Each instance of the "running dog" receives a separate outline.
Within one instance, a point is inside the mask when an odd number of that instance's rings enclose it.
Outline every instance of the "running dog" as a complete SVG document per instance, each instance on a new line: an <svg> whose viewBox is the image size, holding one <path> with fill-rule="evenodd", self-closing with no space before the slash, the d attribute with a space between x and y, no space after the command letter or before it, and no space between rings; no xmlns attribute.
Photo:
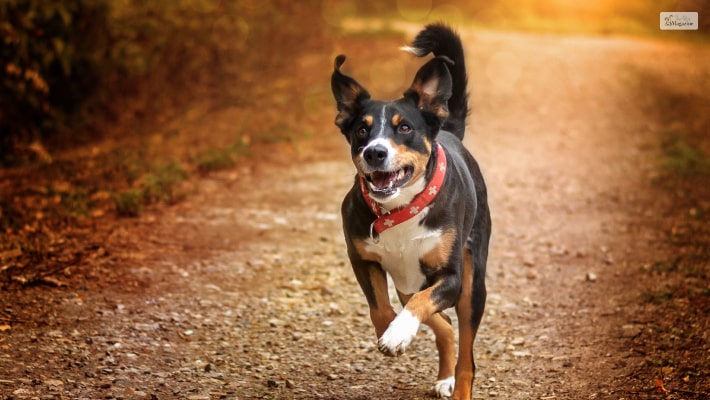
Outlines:
<svg viewBox="0 0 710 400"><path fill-rule="evenodd" d="M462 143L468 111L467 77L461 40L455 32L443 24L431 24L419 33L407 50L420 58L432 53L433 57L419 69L411 85L399 100L376 101L357 81L340 71L346 56L337 55L331 83L338 110L335 122L350 145L352 160L357 171L352 187L344 199L341 210L347 251L357 280L367 300L380 352L396 357L406 350L416 335L421 323L428 325L435 333L439 359L439 373L433 389L437 396L470 400L475 371L473 344L484 310L486 297L485 276L491 226L486 187L478 164ZM389 301L387 275L392 278L403 308L397 315ZM459 322L459 350L456 356L455 334L450 320L442 311L454 306Z"/></svg>

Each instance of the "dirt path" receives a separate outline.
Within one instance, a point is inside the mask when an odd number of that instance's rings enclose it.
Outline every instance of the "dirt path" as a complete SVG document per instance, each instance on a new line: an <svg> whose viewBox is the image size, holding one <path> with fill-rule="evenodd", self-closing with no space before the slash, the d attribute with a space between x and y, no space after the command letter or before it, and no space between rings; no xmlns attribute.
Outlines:
<svg viewBox="0 0 710 400"><path fill-rule="evenodd" d="M182 399L249 398L426 399L437 368L432 333L424 326L410 352L394 360L378 353L364 300L353 277L344 251L338 211L353 174L346 148L329 117L317 120L316 136L295 144L279 163L257 163L201 180L197 193L176 207L152 212L115 230L113 256L123 260L120 265L102 264L104 268L124 268L129 278L96 290L62 290L30 289L5 302L5 310L24 322L3 333L0 343L0 394L9 399ZM637 329L626 307L638 299L634 276L651 259L647 239L655 235L638 222L650 211L639 200L653 170L656 127L633 90L640 84L636 69L664 61L666 74L697 73L698 48L625 39L542 36L478 32L464 34L469 60L473 113L466 143L480 161L490 189L494 226L489 272L489 301L476 348L478 367L473 398L531 399L634 398L634 388L619 387L618 380L644 360L639 355L618 351ZM699 59L708 62L707 50Z"/></svg>

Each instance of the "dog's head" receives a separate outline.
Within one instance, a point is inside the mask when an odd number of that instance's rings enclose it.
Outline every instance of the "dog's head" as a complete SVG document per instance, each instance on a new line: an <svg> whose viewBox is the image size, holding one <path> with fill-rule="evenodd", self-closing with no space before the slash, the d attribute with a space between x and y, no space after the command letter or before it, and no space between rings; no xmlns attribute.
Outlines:
<svg viewBox="0 0 710 400"><path fill-rule="evenodd" d="M335 58L335 66L331 81L332 90L337 104L338 113L335 122L351 146L351 155L359 175L364 178L372 197L381 202L396 198L401 191L413 185L422 185L424 173L431 154L434 140L449 113L447 104L452 92L452 79L447 66L451 61L445 57L437 57L430 60L418 71L410 88L406 90L401 99L386 102L373 100L367 90L352 78L342 73L340 69L345 60L344 54Z"/></svg>

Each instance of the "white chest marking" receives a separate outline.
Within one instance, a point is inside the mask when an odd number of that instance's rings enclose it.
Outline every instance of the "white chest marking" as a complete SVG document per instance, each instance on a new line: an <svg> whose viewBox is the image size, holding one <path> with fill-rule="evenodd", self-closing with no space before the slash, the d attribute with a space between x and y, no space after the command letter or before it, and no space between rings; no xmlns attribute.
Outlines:
<svg viewBox="0 0 710 400"><path fill-rule="evenodd" d="M380 233L379 240L366 239L366 250L379 255L383 269L392 277L395 287L404 294L412 294L420 291L425 282L425 277L420 268L420 259L434 248L440 242L441 230L431 230L419 224L429 211L428 207L419 213L419 215Z"/></svg>

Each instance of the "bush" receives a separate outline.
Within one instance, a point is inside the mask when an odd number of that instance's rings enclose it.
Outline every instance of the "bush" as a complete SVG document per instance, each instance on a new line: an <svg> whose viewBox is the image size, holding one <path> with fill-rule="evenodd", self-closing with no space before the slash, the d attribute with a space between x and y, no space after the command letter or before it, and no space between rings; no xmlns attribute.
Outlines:
<svg viewBox="0 0 710 400"><path fill-rule="evenodd" d="M218 99L225 104L248 104L252 90L261 89L273 83L259 78L270 71L287 68L298 53L322 40L323 22L319 12L320 0L275 0L268 2L257 0L226 1L214 0L122 0L1 0L0 5L0 82L0 147L11 150L0 155L0 164L8 161L13 149L26 148L29 141L55 137L61 126L73 137L61 137L54 141L69 144L81 130L78 122L99 122L90 134L101 133L101 117L118 123L123 118L166 116L170 110L182 107L194 97Z"/></svg>
<svg viewBox="0 0 710 400"><path fill-rule="evenodd" d="M108 7L105 0L6 0L0 3L0 58L0 80L2 87L0 94L0 146L11 149L14 142L41 138L91 100L100 86L102 64L106 57Z"/></svg>

